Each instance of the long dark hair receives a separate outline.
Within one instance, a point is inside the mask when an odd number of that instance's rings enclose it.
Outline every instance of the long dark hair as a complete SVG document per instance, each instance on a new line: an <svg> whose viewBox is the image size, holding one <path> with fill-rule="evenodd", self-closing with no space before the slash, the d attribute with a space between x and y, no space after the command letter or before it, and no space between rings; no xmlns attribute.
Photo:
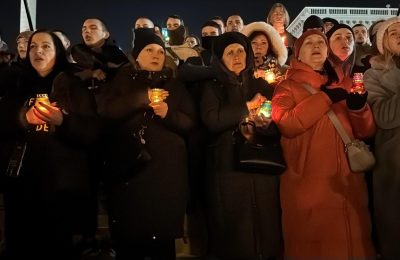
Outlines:
<svg viewBox="0 0 400 260"><path fill-rule="evenodd" d="M49 35L51 37L55 47L55 63L52 72L59 72L67 68L68 63L65 49L61 41L51 30L44 29L40 29L36 31L30 36L28 43L27 54L26 58L27 62L28 68L33 71L35 71L35 70L32 65L30 58L30 54L31 44L33 36L39 33L45 33Z"/></svg>

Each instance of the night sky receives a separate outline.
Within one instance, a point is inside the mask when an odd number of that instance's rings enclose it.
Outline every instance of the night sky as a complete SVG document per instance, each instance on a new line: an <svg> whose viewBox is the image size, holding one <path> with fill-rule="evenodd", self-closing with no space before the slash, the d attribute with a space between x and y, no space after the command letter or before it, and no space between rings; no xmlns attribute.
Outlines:
<svg viewBox="0 0 400 260"><path fill-rule="evenodd" d="M217 15L222 16L225 20L230 14L239 13L243 18L245 23L264 20L268 11L275 1L257 0L226 0L222 1L216 0L199 0L195 1L189 0L184 1L180 0L144 0L140 1L134 0L117 0L109 1L99 0L95 1L75 0L37 0L37 28L58 28L64 30L74 43L80 42L80 32L83 20L87 17L100 17L105 21L111 31L111 35L125 51L129 48L131 40L131 28L136 18L140 16L147 16L155 22L164 26L164 20L170 14L178 14L182 16L191 33L199 34L200 26L211 17ZM398 7L399 0L365 0L361 1L351 0L311 0L307 1L291 0L281 1L288 9L292 20L306 6L327 6L350 7L385 7L387 3L394 7ZM0 7L0 31L3 39L15 50L15 39L19 29L19 0L1 0Z"/></svg>

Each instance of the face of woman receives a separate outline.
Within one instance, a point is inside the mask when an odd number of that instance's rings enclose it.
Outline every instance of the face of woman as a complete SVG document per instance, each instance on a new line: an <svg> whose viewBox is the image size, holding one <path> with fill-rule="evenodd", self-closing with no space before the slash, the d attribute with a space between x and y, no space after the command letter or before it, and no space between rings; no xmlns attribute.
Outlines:
<svg viewBox="0 0 400 260"><path fill-rule="evenodd" d="M343 61L347 59L351 54L353 52L354 46L354 38L352 33L349 29L345 28L341 28L341 29L336 30L332 35L329 40L329 44L333 54Z"/></svg>
<svg viewBox="0 0 400 260"><path fill-rule="evenodd" d="M192 37L187 37L185 41L189 47L193 47L197 45L198 45L196 38Z"/></svg>
<svg viewBox="0 0 400 260"><path fill-rule="evenodd" d="M388 44L388 48L390 52L396 55L400 55L400 23L395 23L391 25L390 25L387 30Z"/></svg>
<svg viewBox="0 0 400 260"><path fill-rule="evenodd" d="M53 69L55 65L56 59L56 51L54 43L52 38L49 34L45 33L38 33L33 36L31 41L29 55L30 61L33 67L39 75L43 77L49 74Z"/></svg>
<svg viewBox="0 0 400 260"><path fill-rule="evenodd" d="M228 45L224 50L224 52L222 58L223 63L228 69L229 70L233 72L237 75L246 68L246 53L244 48L241 44L235 43Z"/></svg>
<svg viewBox="0 0 400 260"><path fill-rule="evenodd" d="M164 65L165 58L165 54L164 50L161 45L155 44L147 44L141 51L136 59L141 69L149 71L161 71Z"/></svg>
<svg viewBox="0 0 400 260"><path fill-rule="evenodd" d="M315 70L321 70L325 61L327 57L327 52L328 48L325 41L323 37L317 34L313 34L306 37L299 51L299 55L298 60L305 63L311 67Z"/></svg>
<svg viewBox="0 0 400 260"><path fill-rule="evenodd" d="M269 45L268 41L265 35L264 34L260 34L253 38L253 39L251 42L251 44L254 55L256 58L260 58L266 55L268 51Z"/></svg>
<svg viewBox="0 0 400 260"><path fill-rule="evenodd" d="M271 15L271 23L273 26L278 25L284 25L285 23L285 12L283 8L279 6L277 6L274 10Z"/></svg>

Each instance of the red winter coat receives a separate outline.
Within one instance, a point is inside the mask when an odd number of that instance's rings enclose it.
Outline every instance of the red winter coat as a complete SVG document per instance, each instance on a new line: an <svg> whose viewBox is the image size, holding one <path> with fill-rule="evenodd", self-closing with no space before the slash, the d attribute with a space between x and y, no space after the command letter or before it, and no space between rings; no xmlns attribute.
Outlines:
<svg viewBox="0 0 400 260"><path fill-rule="evenodd" d="M341 259L362 259L374 256L374 250L371 239L371 227L368 209L367 189L363 173L355 173L350 170L344 150L344 144L326 113L332 108L350 137L363 138L371 136L376 131L369 105L359 111L349 111L344 101L333 104L325 93L319 92L313 95L302 86L307 83L317 90L326 82L326 77L314 71L306 64L293 60L286 79L277 87L272 101L273 109L273 119L277 124L282 134L282 145L289 169L281 177L281 199L283 214L282 218L285 248L285 255L290 259ZM351 86L345 86L346 90Z"/></svg>

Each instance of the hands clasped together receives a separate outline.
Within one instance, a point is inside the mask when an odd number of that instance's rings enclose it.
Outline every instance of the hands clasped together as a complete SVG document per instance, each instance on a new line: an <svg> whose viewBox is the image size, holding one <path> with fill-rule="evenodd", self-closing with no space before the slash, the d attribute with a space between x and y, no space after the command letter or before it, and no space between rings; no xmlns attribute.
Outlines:
<svg viewBox="0 0 400 260"><path fill-rule="evenodd" d="M50 105L39 102L38 106L37 104L36 104L29 109L26 114L26 118L29 124L39 125L47 123L47 124L54 125L58 126L62 124L63 120L63 113L62 113L60 108L58 107L56 102L51 103Z"/></svg>
<svg viewBox="0 0 400 260"><path fill-rule="evenodd" d="M258 127L268 127L271 121L271 119L266 117L262 114L258 113L259 110L261 106L267 99L267 98L259 93L256 93L255 95L250 101L246 102L247 107L249 111L249 119L255 122L257 128Z"/></svg>

